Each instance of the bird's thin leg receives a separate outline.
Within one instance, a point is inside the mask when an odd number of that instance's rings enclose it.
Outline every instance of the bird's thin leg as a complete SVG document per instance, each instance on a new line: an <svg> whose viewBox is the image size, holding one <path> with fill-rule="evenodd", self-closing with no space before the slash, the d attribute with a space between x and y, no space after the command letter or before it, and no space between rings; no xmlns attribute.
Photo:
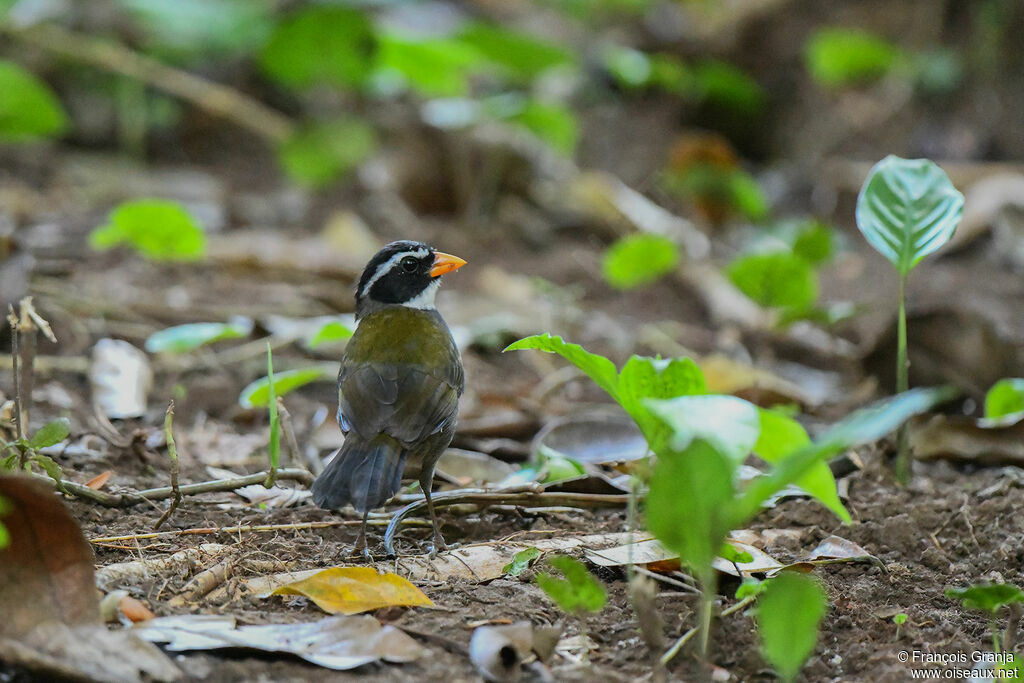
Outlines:
<svg viewBox="0 0 1024 683"><path fill-rule="evenodd" d="M433 527L433 538L434 542L431 554L435 554L439 550L446 550L448 547L441 533L431 496L431 491L433 480L433 473L430 472L420 477L420 484L426 500L428 511Z"/></svg>
<svg viewBox="0 0 1024 683"><path fill-rule="evenodd" d="M352 555L362 554L365 559L372 562L372 557L369 553L366 541L366 530L369 510L364 512L360 529L355 545L349 554Z"/></svg>

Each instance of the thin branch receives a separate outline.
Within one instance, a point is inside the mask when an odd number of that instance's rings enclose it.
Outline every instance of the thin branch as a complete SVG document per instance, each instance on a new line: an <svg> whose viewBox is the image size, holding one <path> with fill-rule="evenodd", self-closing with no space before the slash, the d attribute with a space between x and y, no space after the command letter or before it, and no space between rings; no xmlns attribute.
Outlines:
<svg viewBox="0 0 1024 683"><path fill-rule="evenodd" d="M158 529L171 516L182 500L182 495L179 486L179 479L180 469L178 456L172 432L174 401L169 403L165 416L165 437L171 463L170 468L171 488L173 493L173 497L166 511L155 524L154 530Z"/></svg>
<svg viewBox="0 0 1024 683"><path fill-rule="evenodd" d="M132 506L143 502L165 500L174 496L174 489L169 486L115 494L95 490L81 484L65 480L63 484L68 494L108 507L122 508ZM263 484L269 472L263 472L227 479L214 480L180 486L179 490L182 496L186 496L214 492L229 492L248 485ZM313 477L306 469L288 468L278 471L276 477L277 481L288 480L296 481L308 486L312 484ZM54 486L53 480L48 477L40 475L33 475L36 480L48 482Z"/></svg>
<svg viewBox="0 0 1024 683"><path fill-rule="evenodd" d="M440 507L463 504L496 505L514 505L524 507L546 507L562 505L577 507L615 507L628 504L629 496L624 494L598 494L547 492L540 491L534 486L524 489L516 489L500 491L488 491L481 489L469 489L433 494L432 499L435 507ZM399 525L406 517L427 507L426 499L422 496L395 513L385 533L385 550L389 556L394 555L393 541Z"/></svg>
<svg viewBox="0 0 1024 683"><path fill-rule="evenodd" d="M12 304L8 304L9 312L7 319L11 329L12 341L12 352L11 356L13 373L15 409L14 415L16 431L16 438L20 441L25 440L25 427L23 419L23 412L22 395L20 383L19 348L19 332L18 319ZM27 453L26 449L21 449L20 467L24 469Z"/></svg>
<svg viewBox="0 0 1024 683"><path fill-rule="evenodd" d="M241 525L226 527L205 527L159 532L101 537L89 539L90 543L100 545L123 542L133 542L160 538L193 535L237 534L244 533L259 533L296 530L308 530L346 526L362 525L362 519L358 520L341 520L280 524L256 525ZM389 523L389 514L379 518L370 518L366 524L374 526L383 526ZM427 527L431 527L430 523L424 520L406 520L405 524Z"/></svg>
<svg viewBox="0 0 1024 683"><path fill-rule="evenodd" d="M294 465L299 465L301 461L301 452L298 445L293 423L290 413L286 408L282 397L277 397L277 407L281 428L285 439L285 443L290 456L290 462Z"/></svg>
<svg viewBox="0 0 1024 683"><path fill-rule="evenodd" d="M698 633L700 629L698 627L694 627L681 636L665 654L661 658L660 663L665 666L675 657L684 645ZM732 606L722 611L719 615L719 617L727 616L743 609L755 600L757 596L747 596Z"/></svg>
<svg viewBox="0 0 1024 683"><path fill-rule="evenodd" d="M295 126L289 118L256 100L234 89L169 66L112 41L78 34L51 23L45 23L22 29L8 24L0 23L0 31L24 42L57 54L135 79L187 101L213 114L227 119L275 143L282 142L293 133Z"/></svg>

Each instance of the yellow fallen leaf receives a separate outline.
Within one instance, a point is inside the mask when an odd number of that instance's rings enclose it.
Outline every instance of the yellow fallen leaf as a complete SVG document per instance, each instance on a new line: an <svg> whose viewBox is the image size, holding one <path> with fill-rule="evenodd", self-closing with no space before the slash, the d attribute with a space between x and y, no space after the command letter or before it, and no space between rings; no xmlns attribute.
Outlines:
<svg viewBox="0 0 1024 683"><path fill-rule="evenodd" d="M320 572L308 578L276 588L270 595L300 595L308 598L329 614L356 614L390 606L433 606L432 601L419 589L407 580L393 573L379 574L375 569L368 567L334 567Z"/></svg>

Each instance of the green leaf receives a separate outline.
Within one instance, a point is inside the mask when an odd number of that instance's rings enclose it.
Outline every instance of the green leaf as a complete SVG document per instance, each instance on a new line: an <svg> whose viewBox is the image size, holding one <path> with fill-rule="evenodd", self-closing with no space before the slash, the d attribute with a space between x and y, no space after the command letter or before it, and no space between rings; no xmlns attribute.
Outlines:
<svg viewBox="0 0 1024 683"><path fill-rule="evenodd" d="M542 72L555 66L573 63L574 59L571 52L560 46L539 40L531 36L507 30L495 25L480 23L474 23L459 34L458 39L464 44L471 46L491 62L499 66L515 79L525 83L530 81Z"/></svg>
<svg viewBox="0 0 1024 683"><path fill-rule="evenodd" d="M762 306L801 309L809 308L816 301L818 294L817 276L809 264L803 259L790 253L782 252L754 254L738 258L730 264L726 272L733 284L747 296Z"/></svg>
<svg viewBox="0 0 1024 683"><path fill-rule="evenodd" d="M564 580L547 573L538 573L536 579L539 586L564 612L571 614L578 614L584 612L598 612L604 607L607 597L604 587L598 580L594 578L582 563L568 556L557 556L549 559L548 563L564 575Z"/></svg>
<svg viewBox="0 0 1024 683"><path fill-rule="evenodd" d="M503 352L528 349L535 349L550 353L557 353L570 362L586 374L600 387L618 401L617 387L618 383L616 367L610 360L600 355L589 352L579 345L566 342L560 337L545 333L524 338L506 347Z"/></svg>
<svg viewBox="0 0 1024 683"><path fill-rule="evenodd" d="M735 594L735 599L740 600L749 597L754 597L762 593L766 586L764 582L750 576L744 576L742 581Z"/></svg>
<svg viewBox="0 0 1024 683"><path fill-rule="evenodd" d="M469 77L472 71L480 69L485 63L484 57L473 47L452 39L412 39L394 34L385 34L380 37L380 47L377 62L378 75L385 80L390 76L396 77L407 87L425 97L454 97L467 95L469 91Z"/></svg>
<svg viewBox="0 0 1024 683"><path fill-rule="evenodd" d="M819 83L828 87L839 87L874 80L887 74L895 65L901 56L900 50L894 45L872 34L840 28L827 28L816 31L808 41L805 48L805 63L813 78Z"/></svg>
<svg viewBox="0 0 1024 683"><path fill-rule="evenodd" d="M694 85L698 97L703 101L746 116L757 114L764 106L766 98L762 87L742 70L726 62L711 60L697 65L693 71Z"/></svg>
<svg viewBox="0 0 1024 683"><path fill-rule="evenodd" d="M653 282L674 269L679 261L679 253L677 245L671 240L662 236L646 234L634 234L619 239L606 251L602 265L605 279L614 287L621 289L630 289Z"/></svg>
<svg viewBox="0 0 1024 683"><path fill-rule="evenodd" d="M861 232L870 244L896 266L899 273L904 276L923 258L943 246L952 236L961 218L964 200L963 195L956 190L943 170L928 159L909 160L890 155L874 166L860 192L856 209L856 221Z"/></svg>
<svg viewBox="0 0 1024 683"><path fill-rule="evenodd" d="M118 0L118 4L126 9L147 34L144 43L162 53L192 62L205 55L228 57L245 55L263 43L273 30L272 4L266 0L177 0L170 2L163 0Z"/></svg>
<svg viewBox="0 0 1024 683"><path fill-rule="evenodd" d="M618 393L615 397L622 407L635 421L653 450L657 451L671 432L671 428L653 414L646 403L647 399L669 399L681 396L690 396L706 394L706 385L703 373L693 360L686 358L678 358L667 360L638 356L632 356L623 367L618 378Z"/></svg>
<svg viewBox="0 0 1024 683"><path fill-rule="evenodd" d="M721 548L719 549L718 556L727 561L733 563L748 563L753 562L753 557L749 552L741 550L732 545L728 542L722 544Z"/></svg>
<svg viewBox="0 0 1024 683"><path fill-rule="evenodd" d="M796 420L774 411L759 409L760 419L760 435L753 449L756 454L767 462L774 464L779 462L789 455L810 445L811 441L806 431ZM821 460L810 467L806 473L797 479L794 483L828 508L845 522L850 523L852 519L838 495L835 479L827 463Z"/></svg>
<svg viewBox="0 0 1024 683"><path fill-rule="evenodd" d="M182 353L190 351L207 344L226 339L247 337L253 330L253 320L245 318L241 318L229 323L208 322L185 324L163 329L152 334L145 340L145 349L151 353L167 352L172 353Z"/></svg>
<svg viewBox="0 0 1024 683"><path fill-rule="evenodd" d="M683 396L666 400L647 399L644 404L672 430L672 436L667 445L674 451L684 451L692 441L704 441L722 455L727 456L737 467L750 454L758 440L760 429L760 417L758 408L748 401L729 395L708 395L704 396Z"/></svg>
<svg viewBox="0 0 1024 683"><path fill-rule="evenodd" d="M547 484L576 478L586 474L585 468L578 462L562 455L542 445L538 451L543 461L542 469L544 476L542 483Z"/></svg>
<svg viewBox="0 0 1024 683"><path fill-rule="evenodd" d="M352 336L353 332L351 329L340 321L333 320L327 322L309 339L308 346L311 348L316 348L324 344L332 343L346 340Z"/></svg>
<svg viewBox="0 0 1024 683"><path fill-rule="evenodd" d="M375 130L366 122L360 119L349 118L309 125L300 129L278 147L278 157L282 166L291 178L298 183L314 188L320 188L332 182L354 168L372 154L377 144Z"/></svg>
<svg viewBox="0 0 1024 683"><path fill-rule="evenodd" d="M67 438L70 433L70 426L67 418L58 418L46 424L35 433L29 441L29 447L33 449L40 449L55 445Z"/></svg>
<svg viewBox="0 0 1024 683"><path fill-rule="evenodd" d="M502 570L503 574L510 575L516 577L532 565L541 555L540 551L535 547L530 547L516 553L513 557L512 561L504 566Z"/></svg>
<svg viewBox="0 0 1024 683"><path fill-rule="evenodd" d="M11 540L9 532L0 520L0 550L9 545ZM0 497L0 518L11 512L11 507L5 498Z"/></svg>
<svg viewBox="0 0 1024 683"><path fill-rule="evenodd" d="M35 453L28 461L38 464L50 478L57 482L59 489L63 478L63 472L59 465L51 458L45 455Z"/></svg>
<svg viewBox="0 0 1024 683"><path fill-rule="evenodd" d="M666 548L678 554L704 586L713 580L712 564L730 529L726 513L734 495L733 475L737 464L704 441L695 439L685 451L660 453L651 479L646 508L647 526Z"/></svg>
<svg viewBox="0 0 1024 683"><path fill-rule="evenodd" d="M575 148L578 136L578 127L576 117L572 110L562 105L530 99L526 101L518 112L510 116L507 120L521 125L562 154L571 155Z"/></svg>
<svg viewBox="0 0 1024 683"><path fill-rule="evenodd" d="M1012 584L998 583L1000 584L978 584L965 588L952 588L945 591L947 597L960 600L965 608L984 611L994 615L1002 607L1010 604L1024 602L1024 591Z"/></svg>
<svg viewBox="0 0 1024 683"><path fill-rule="evenodd" d="M997 418L1017 413L1024 412L1024 378L1006 378L998 381L988 391L985 398L984 409L986 418Z"/></svg>
<svg viewBox="0 0 1024 683"><path fill-rule="evenodd" d="M827 596L816 578L793 572L784 572L769 581L759 598L756 613L764 654L783 680L790 681L794 680L808 657L813 653L817 641L819 624L826 612Z"/></svg>
<svg viewBox="0 0 1024 683"><path fill-rule="evenodd" d="M647 54L641 51L621 46L610 46L603 52L602 59L605 67L619 85L629 88L640 88L647 85L651 79L653 70L651 60Z"/></svg>
<svg viewBox="0 0 1024 683"><path fill-rule="evenodd" d="M758 477L751 481L742 495L730 509L731 528L739 528L760 511L763 502L785 487L794 483L821 462L825 462L835 454L856 446L873 443L893 432L907 420L955 397L959 392L952 386L914 389L880 401L854 412L835 424L813 443L784 457L769 474Z"/></svg>
<svg viewBox="0 0 1024 683"><path fill-rule="evenodd" d="M819 265L831 259L835 250L835 237L831 228L823 223L811 220L802 226L796 236L792 246L793 253L813 265Z"/></svg>
<svg viewBox="0 0 1024 683"><path fill-rule="evenodd" d="M122 244L128 244L150 260L183 261L196 261L205 257L206 241L205 234L196 221L177 202L155 199L145 199L122 203L111 212L108 223L93 230L90 235L90 246L103 251Z"/></svg>
<svg viewBox="0 0 1024 683"><path fill-rule="evenodd" d="M280 24L261 54L260 63L265 73L280 84L294 88L307 88L321 83L341 88L359 87L365 82L371 70L376 46L375 33L371 22L363 12L353 9L333 5L305 7L292 15Z"/></svg>
<svg viewBox="0 0 1024 683"><path fill-rule="evenodd" d="M274 385L273 390L275 395L284 395L307 384L317 381L334 379L337 371L336 366L328 366L324 365L285 371L276 374L273 381ZM271 395L270 380L266 376L251 383L242 390L239 399L239 404L244 408L249 409L268 405Z"/></svg>
<svg viewBox="0 0 1024 683"><path fill-rule="evenodd" d="M898 626L902 625L907 622L908 616L906 613L900 613L893 616L892 620L894 624Z"/></svg>
<svg viewBox="0 0 1024 683"><path fill-rule="evenodd" d="M0 60L0 142L17 142L36 139L57 137L67 129L67 117L57 98L47 85L17 64L6 60Z"/></svg>

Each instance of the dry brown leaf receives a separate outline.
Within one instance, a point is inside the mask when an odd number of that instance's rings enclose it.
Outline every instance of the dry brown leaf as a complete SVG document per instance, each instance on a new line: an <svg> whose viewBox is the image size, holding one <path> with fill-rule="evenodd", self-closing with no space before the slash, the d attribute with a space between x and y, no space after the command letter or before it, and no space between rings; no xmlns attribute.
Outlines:
<svg viewBox="0 0 1024 683"><path fill-rule="evenodd" d="M125 596L120 601L118 605L120 612L129 620L134 623L150 620L155 618L156 616L146 605L139 600L130 596Z"/></svg>
<svg viewBox="0 0 1024 683"><path fill-rule="evenodd" d="M648 539L599 551L586 549L584 553L587 560L599 566L612 567L633 564L641 565L652 571L665 573L680 570L680 563L677 555L663 546L656 539ZM715 558L713 565L717 571L735 576L767 572L780 569L783 565L762 550L730 537L727 542L738 551L749 553L753 559L749 562L734 564L722 558ZM735 567L739 566L739 574Z"/></svg>
<svg viewBox="0 0 1024 683"><path fill-rule="evenodd" d="M312 576L275 589L269 595L300 595L310 599L327 613L353 615L385 607L398 606L433 606L432 601L409 581L393 573L379 573L371 567L335 567L318 572Z"/></svg>
<svg viewBox="0 0 1024 683"><path fill-rule="evenodd" d="M912 419L909 429L911 447L916 458L924 459L942 458L963 460L986 465L1024 465L1024 421L1008 424L989 423L968 417L936 415Z"/></svg>
<svg viewBox="0 0 1024 683"><path fill-rule="evenodd" d="M101 490L110 478L112 473L109 469L89 480L85 485L89 488L96 490Z"/></svg>
<svg viewBox="0 0 1024 683"><path fill-rule="evenodd" d="M822 559L835 559L861 557L871 556L863 547L851 541L835 535L832 535L825 539L812 551L807 559L812 561Z"/></svg>
<svg viewBox="0 0 1024 683"><path fill-rule="evenodd" d="M6 500L9 509L2 519L10 537L10 545L0 550L0 603L3 607L3 618L0 622L0 636L17 637L27 633L44 622L54 621L72 625L99 622L98 598L95 588L92 551L77 525L51 487L26 476L0 476L0 497Z"/></svg>

